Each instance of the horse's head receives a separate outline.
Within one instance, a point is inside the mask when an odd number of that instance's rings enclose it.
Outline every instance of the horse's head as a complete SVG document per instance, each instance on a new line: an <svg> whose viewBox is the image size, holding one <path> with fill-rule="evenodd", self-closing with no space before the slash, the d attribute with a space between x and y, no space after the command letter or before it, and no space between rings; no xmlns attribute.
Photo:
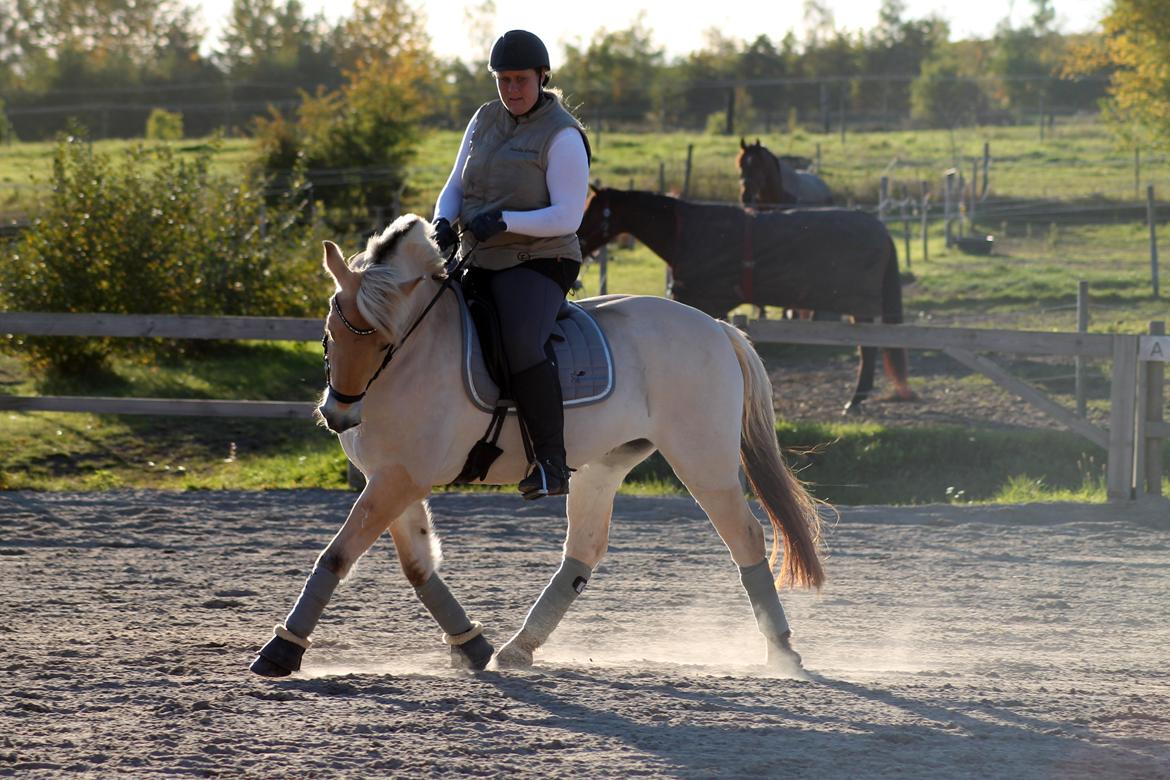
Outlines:
<svg viewBox="0 0 1170 780"><path fill-rule="evenodd" d="M583 256L591 254L607 243L615 236L624 231L623 227L617 224L617 216L614 212L612 201L614 193L613 188L597 188L590 184L590 194L584 216L577 232Z"/></svg>
<svg viewBox="0 0 1170 780"><path fill-rule="evenodd" d="M758 140L748 145L741 136L740 149L735 160L740 178L740 201L745 206L754 206L777 202L776 197L777 188L775 180L778 172L774 156Z"/></svg>
<svg viewBox="0 0 1170 780"><path fill-rule="evenodd" d="M394 349L425 302L417 292L431 280L443 278L444 264L437 247L430 237L431 229L428 221L416 215L406 215L396 220L381 234L370 238L365 250L346 260L337 245L329 241L324 242L324 266L336 284L326 321L323 342L326 371L326 389L317 411L329 431L340 433L361 423L361 403L369 387L389 361Z"/></svg>

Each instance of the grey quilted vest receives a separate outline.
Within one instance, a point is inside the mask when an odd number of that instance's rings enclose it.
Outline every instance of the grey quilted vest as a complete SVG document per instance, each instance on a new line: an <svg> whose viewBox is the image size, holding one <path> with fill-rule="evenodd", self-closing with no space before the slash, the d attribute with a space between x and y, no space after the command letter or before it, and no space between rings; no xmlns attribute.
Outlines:
<svg viewBox="0 0 1170 780"><path fill-rule="evenodd" d="M551 203L546 181L549 147L556 134L567 126L585 132L579 122L565 109L556 94L544 93L550 97L533 111L523 117L515 118L498 99L481 107L471 141L468 157L462 173L463 199L460 220L465 226L478 214L496 209L526 211L549 207ZM553 237L531 237L506 231L478 245L469 231L463 238L462 252L466 253L475 245L472 264L489 270L503 270L531 259L557 257L581 260L580 248L576 233Z"/></svg>

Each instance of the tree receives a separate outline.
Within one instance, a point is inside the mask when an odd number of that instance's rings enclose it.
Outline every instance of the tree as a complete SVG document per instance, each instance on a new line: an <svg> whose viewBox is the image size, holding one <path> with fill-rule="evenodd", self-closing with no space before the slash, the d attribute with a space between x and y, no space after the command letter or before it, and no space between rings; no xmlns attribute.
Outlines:
<svg viewBox="0 0 1170 780"><path fill-rule="evenodd" d="M1065 60L1063 73L1068 77L1082 76L1103 71L1110 72L1109 96L1103 110L1107 118L1113 117L1123 125L1131 122L1142 125L1161 146L1170 146L1170 19L1164 0L1113 0L1112 7L1102 21L1102 35L1078 47L1073 57Z"/></svg>
<svg viewBox="0 0 1170 780"><path fill-rule="evenodd" d="M978 82L964 73L954 46L949 45L940 48L923 64L920 76L913 82L911 90L912 117L916 122L953 129L963 124L974 122L986 108L987 98Z"/></svg>
<svg viewBox="0 0 1170 780"><path fill-rule="evenodd" d="M664 51L655 44L644 13L638 14L629 28L611 32L601 27L586 48L566 46L565 62L559 70L557 84L564 90L569 106L580 105L585 117L602 117L640 121L651 111L652 99L648 85L653 84L664 59Z"/></svg>

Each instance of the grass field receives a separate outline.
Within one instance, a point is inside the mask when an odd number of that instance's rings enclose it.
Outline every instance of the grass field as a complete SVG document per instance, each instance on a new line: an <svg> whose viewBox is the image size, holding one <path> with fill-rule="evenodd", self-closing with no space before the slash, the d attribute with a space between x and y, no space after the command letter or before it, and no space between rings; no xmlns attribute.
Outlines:
<svg viewBox="0 0 1170 780"><path fill-rule="evenodd" d="M909 259L904 256L900 224L890 224L906 269L915 279L905 289L908 320L980 327L1074 330L1077 280L1089 281L1092 301L1090 331L1141 333L1151 319L1167 319L1166 304L1151 294L1147 227L1136 220L1030 218L1026 209L1021 216L984 221L979 229L997 235L996 254L978 258L945 248L938 222L931 228L929 261L923 260L916 226ZM0 488L68 489L122 487L185 488L343 486L345 463L332 437L307 422L215 421L38 413L0 415ZM813 424L787 419L780 424L781 441L798 449L833 442L824 455L799 458L802 476L818 485L818 495L839 503L914 503L926 501L1104 499L1099 469L1105 455L1070 433L885 428L871 423ZM992 149L991 193L995 196L1047 201L1123 203L1134 199L1133 151L1116 150L1100 126L1062 125L1042 144L1034 128L981 128L955 132L851 134L845 138L801 133L760 138L776 151L812 155L820 143L824 177L840 193L872 205L882 171L915 187L920 178L935 183L957 153L967 170L986 140ZM190 364L153 365L137 359L119 360L110 375L79 382L29 376L11 348L0 356L0 392L165 397L312 399L321 387L320 348L314 344L242 344ZM594 176L608 185L658 189L660 162L667 189L681 190L688 144L694 145L691 191L699 199L733 199L738 185L733 164L738 138L677 134L637 136L594 132ZM35 199L50 167L51 144L19 144L0 148L0 214L35 213ZM443 131L426 137L414 165L405 208L427 214L444 179L459 134ZM610 292L662 294L666 269L658 258L640 246L612 249L607 283ZM678 490L663 462L652 460L635 472L630 491ZM247 140L229 139L216 152L216 169L231 176L251 155ZM1170 173L1165 158L1144 154L1142 180L1170 192ZM584 295L599 292L598 268L589 264L583 273ZM196 149L200 142L176 144L181 154ZM102 142L98 148L116 150L122 143ZM337 237L354 246L358 237Z"/></svg>

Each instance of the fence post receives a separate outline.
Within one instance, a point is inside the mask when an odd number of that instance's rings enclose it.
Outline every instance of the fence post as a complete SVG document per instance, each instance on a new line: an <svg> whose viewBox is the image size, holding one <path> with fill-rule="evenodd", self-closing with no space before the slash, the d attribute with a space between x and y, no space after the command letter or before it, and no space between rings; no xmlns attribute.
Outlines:
<svg viewBox="0 0 1170 780"><path fill-rule="evenodd" d="M923 259L923 263L927 263L929 259L928 248L928 236L929 220L930 198L927 182L925 180L920 181L921 197L921 228Z"/></svg>
<svg viewBox="0 0 1170 780"><path fill-rule="evenodd" d="M972 166L972 177L970 185L970 199L969 222L972 235L975 235L976 209L977 200L978 178L979 163L976 159Z"/></svg>
<svg viewBox="0 0 1170 780"><path fill-rule="evenodd" d="M666 190L665 175L665 165L664 161L659 161L658 184L658 194L665 194Z"/></svg>
<svg viewBox="0 0 1170 780"><path fill-rule="evenodd" d="M608 254L608 245L602 245L598 251L599 281L598 295L607 295L607 276Z"/></svg>
<svg viewBox="0 0 1170 780"><path fill-rule="evenodd" d="M815 155L816 168L815 172L819 174L821 169L822 161L821 144L818 142L816 145L816 157Z"/></svg>
<svg viewBox="0 0 1170 780"><path fill-rule="evenodd" d="M1087 412L1085 389L1086 372L1085 359L1078 354L1075 358L1075 387L1076 409L1077 415L1084 418ZM1087 332L1089 321L1088 281L1081 280L1078 284L1076 307L1077 315L1077 332L1082 334Z"/></svg>
<svg viewBox="0 0 1170 780"><path fill-rule="evenodd" d="M1137 361L1138 336L1118 334L1113 336L1110 417L1108 437L1107 496L1110 500L1130 500L1133 495L1133 481Z"/></svg>
<svg viewBox="0 0 1170 780"><path fill-rule="evenodd" d="M1134 152L1134 186L1135 200L1140 199L1140 170L1141 166L1140 159L1140 148L1135 145Z"/></svg>
<svg viewBox="0 0 1170 780"><path fill-rule="evenodd" d="M1149 226L1149 236L1152 292L1155 298L1159 298L1159 277L1156 226L1156 217L1154 185L1150 184L1147 188L1147 219Z"/></svg>
<svg viewBox="0 0 1170 780"><path fill-rule="evenodd" d="M689 196L689 192L692 169L694 143L688 145L682 197L685 201Z"/></svg>
<svg viewBox="0 0 1170 780"><path fill-rule="evenodd" d="M1161 361L1147 361L1144 367L1146 375L1145 406L1138 411L1147 426L1158 428L1163 421L1165 365ZM1163 439L1158 434L1147 434L1138 445L1143 447L1145 454L1144 472L1145 490L1146 495L1155 496L1162 496L1162 475L1163 469L1162 446ZM1149 334L1155 336L1164 336L1166 332L1164 321L1154 321L1149 323Z"/></svg>
<svg viewBox="0 0 1170 780"><path fill-rule="evenodd" d="M953 168L945 171L944 206L945 245L949 248L955 244L954 225L956 207L955 203L956 185L958 174L957 169Z"/></svg>
<svg viewBox="0 0 1170 780"><path fill-rule="evenodd" d="M990 142L985 141L983 152L983 164L982 168L983 176L982 187L980 193L981 200L987 196L989 189L989 170L991 157L990 150Z"/></svg>
<svg viewBox="0 0 1170 780"><path fill-rule="evenodd" d="M909 199L906 185L902 185L901 190L900 208L903 227L906 270L911 270L911 236L909 218Z"/></svg>

